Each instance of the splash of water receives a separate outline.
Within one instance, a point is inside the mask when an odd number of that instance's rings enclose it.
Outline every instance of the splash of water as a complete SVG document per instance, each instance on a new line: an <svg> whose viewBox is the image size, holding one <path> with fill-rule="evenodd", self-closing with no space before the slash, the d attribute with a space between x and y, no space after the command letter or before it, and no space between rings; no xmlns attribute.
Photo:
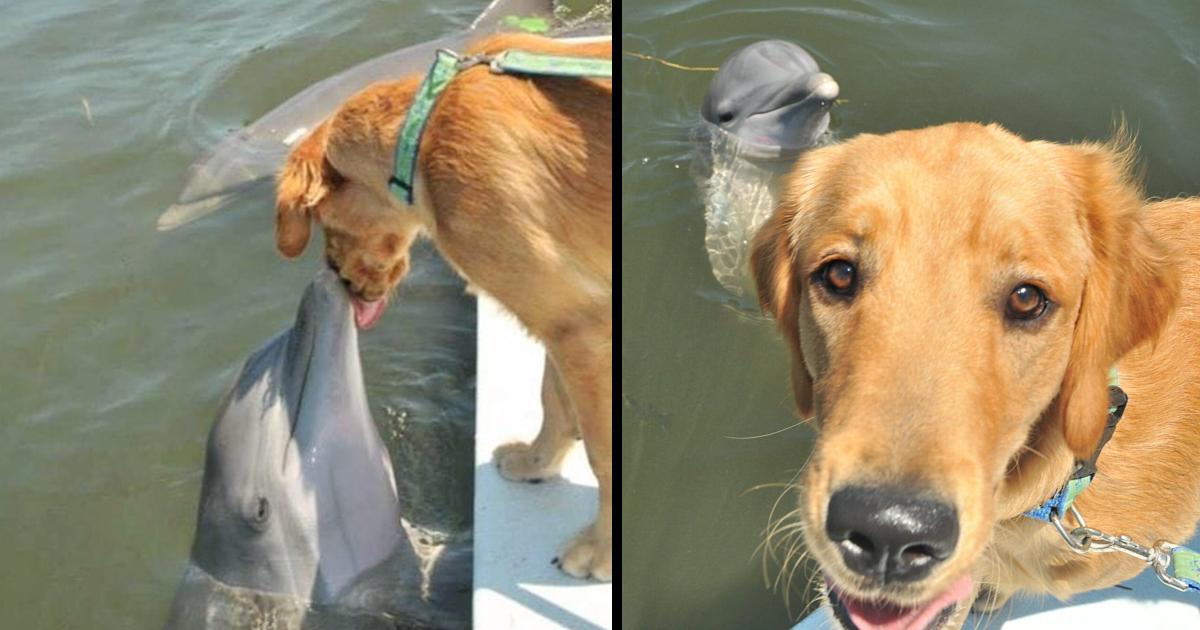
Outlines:
<svg viewBox="0 0 1200 630"><path fill-rule="evenodd" d="M778 192L778 180L791 161L750 159L741 148L736 138L705 121L699 128L697 169L693 172L698 181L705 210L705 245L714 277L725 289L741 300L752 301L756 292L749 266L750 245L757 231L774 211Z"/></svg>

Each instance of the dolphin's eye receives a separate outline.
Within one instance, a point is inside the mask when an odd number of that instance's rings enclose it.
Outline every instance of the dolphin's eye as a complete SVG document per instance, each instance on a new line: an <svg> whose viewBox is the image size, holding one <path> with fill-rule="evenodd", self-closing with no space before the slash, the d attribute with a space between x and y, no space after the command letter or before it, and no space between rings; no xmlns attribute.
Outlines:
<svg viewBox="0 0 1200 630"><path fill-rule="evenodd" d="M250 527L258 531L264 531L271 516L271 508L269 500L264 496L258 496L250 499L249 503L246 507L244 515L245 520Z"/></svg>
<svg viewBox="0 0 1200 630"><path fill-rule="evenodd" d="M733 118L733 114L730 112L724 112L719 115L718 120L723 123L730 122Z"/></svg>

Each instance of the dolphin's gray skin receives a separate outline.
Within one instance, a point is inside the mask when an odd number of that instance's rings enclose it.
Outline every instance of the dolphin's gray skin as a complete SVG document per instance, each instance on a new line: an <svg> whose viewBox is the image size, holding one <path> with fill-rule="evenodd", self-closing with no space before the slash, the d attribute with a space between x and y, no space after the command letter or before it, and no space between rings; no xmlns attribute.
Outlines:
<svg viewBox="0 0 1200 630"><path fill-rule="evenodd" d="M248 358L210 433L198 525L191 556L198 566L225 584L306 597L317 602L332 602L356 577L388 557L403 537L397 492L390 459L369 412L358 353L357 333L347 296L335 274L323 271L305 292L294 326Z"/></svg>
<svg viewBox="0 0 1200 630"><path fill-rule="evenodd" d="M223 404L209 436L196 533L191 554L192 563L176 598L168 628L200 628L243 623L248 605L275 619L291 619L297 628L312 605L370 608L357 584L375 575L374 591L421 591L422 565L402 520L391 461L369 412L359 358L356 327L347 293L334 271L323 270L305 291L294 326L271 340L248 359ZM371 620L367 610L358 610L361 620ZM426 622L441 625L434 617Z"/></svg>
<svg viewBox="0 0 1200 630"><path fill-rule="evenodd" d="M556 25L553 0L493 0L466 30L450 34L428 42L401 49L367 61L308 87L243 129L225 139L189 167L185 185L177 200L157 219L158 230L169 230L216 211L258 185L267 183L284 159L290 146L305 136L309 130L334 111L339 104L358 91L376 82L425 72L433 61L438 48L461 51L467 43L490 33L514 29L506 20L510 17L541 17ZM562 34L564 30L574 35L611 33L611 23L592 24L562 25L555 34Z"/></svg>
<svg viewBox="0 0 1200 630"><path fill-rule="evenodd" d="M700 152L695 171L703 196L706 223L705 244L715 279L745 308L756 311L755 292L749 273L749 246L755 233L775 208L778 178L791 166L799 152L822 142L829 123L829 110L838 95L838 83L829 75L820 71L814 59L798 45L780 40L765 40L748 45L727 58L712 79L701 107Z"/></svg>
<svg viewBox="0 0 1200 630"><path fill-rule="evenodd" d="M739 139L743 153L755 157L772 157L795 152L814 145L830 124L828 112L839 92L838 85L831 75L821 72L815 60L801 47L793 43L780 40L765 40L748 45L726 59L712 79L700 112L705 120Z"/></svg>

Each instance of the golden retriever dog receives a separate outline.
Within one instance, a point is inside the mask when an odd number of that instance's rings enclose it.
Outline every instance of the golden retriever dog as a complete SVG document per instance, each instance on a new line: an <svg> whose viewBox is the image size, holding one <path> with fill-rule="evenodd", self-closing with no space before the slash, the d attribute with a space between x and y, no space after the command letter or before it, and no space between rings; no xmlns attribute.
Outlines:
<svg viewBox="0 0 1200 630"><path fill-rule="evenodd" d="M761 306L776 320L791 353L791 382L800 415L815 418L819 436L799 484L798 516L807 547L823 572L826 595L840 624L855 628L957 628L971 608L993 611L1017 592L1065 597L1130 579L1147 565L1121 553L1076 555L1051 525L1021 515L1049 498L1096 448L1108 416L1107 372L1115 365L1129 400L1126 413L1098 460L1099 475L1074 503L1089 526L1148 545L1160 539L1184 543L1200 518L1200 476L1194 473L1200 435L1200 198L1147 202L1130 171L1133 154L1129 141L1072 145L1024 140L998 126L962 123L881 135L865 135L803 155L785 180L777 210L757 235L751 251Z"/></svg>
<svg viewBox="0 0 1200 630"><path fill-rule="evenodd" d="M326 257L350 287L359 327L369 327L381 316L388 295L408 271L410 245L420 234L429 236L446 260L471 284L500 301L548 349L547 372L543 386L545 416L539 436L530 444L509 444L494 453L502 475L512 480L537 481L558 473L568 450L582 434L589 461L599 483L599 517L564 548L556 562L570 575L611 581L612 529L611 429L612 347L612 81L501 75L479 66L461 71L438 98L421 139L413 207L395 198L388 189L397 134L422 76L376 84L354 95L293 150L277 179L276 230L278 250L290 258L306 249L312 219L324 228ZM484 39L463 52L470 55L516 49L566 55L611 58L611 41L570 44L528 35L501 35Z"/></svg>

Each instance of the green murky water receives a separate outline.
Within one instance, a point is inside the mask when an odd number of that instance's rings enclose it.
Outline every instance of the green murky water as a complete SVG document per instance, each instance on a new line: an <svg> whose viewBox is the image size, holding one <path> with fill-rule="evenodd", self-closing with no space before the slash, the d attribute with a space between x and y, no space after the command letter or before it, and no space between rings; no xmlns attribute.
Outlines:
<svg viewBox="0 0 1200 630"><path fill-rule="evenodd" d="M179 192L187 165L230 130L253 120L299 90L354 63L467 26L484 4L481 0L319 1L309 0L105 2L16 0L5 4L0 34L0 309L0 628L161 628L187 558L196 517L205 442L220 397L248 353L291 321L302 290L319 264L316 246L300 262L285 262L274 253L270 199L261 195L174 233L156 233L155 220ZM413 281L378 328L362 336L363 359L374 415L393 452L408 519L453 536L465 536L470 528L473 460L474 308L450 273L424 253L415 264Z"/></svg>
<svg viewBox="0 0 1200 630"><path fill-rule="evenodd" d="M770 323L730 304L710 272L704 248L704 215L689 171L693 149L688 140L710 74L681 71L624 56L622 86L622 459L623 621L636 628L785 628L804 607L803 572L792 583L790 616L781 590L764 585L761 554L755 552L780 487L750 488L788 481L805 461L813 436L805 426L760 439L731 439L771 433L794 423L784 352ZM759 39L780 38L801 43L840 84L843 102L833 110L832 131L839 138L959 120L995 121L1025 136L1063 141L1107 137L1113 117L1123 113L1138 132L1150 195L1169 196L1200 193L1200 114L1200 5L1183 0L1167 2L1105 1L969 3L954 2L733 0L677 0L628 4L622 21L623 48L694 66L714 66L739 47ZM773 580L780 568L770 563L766 574Z"/></svg>

